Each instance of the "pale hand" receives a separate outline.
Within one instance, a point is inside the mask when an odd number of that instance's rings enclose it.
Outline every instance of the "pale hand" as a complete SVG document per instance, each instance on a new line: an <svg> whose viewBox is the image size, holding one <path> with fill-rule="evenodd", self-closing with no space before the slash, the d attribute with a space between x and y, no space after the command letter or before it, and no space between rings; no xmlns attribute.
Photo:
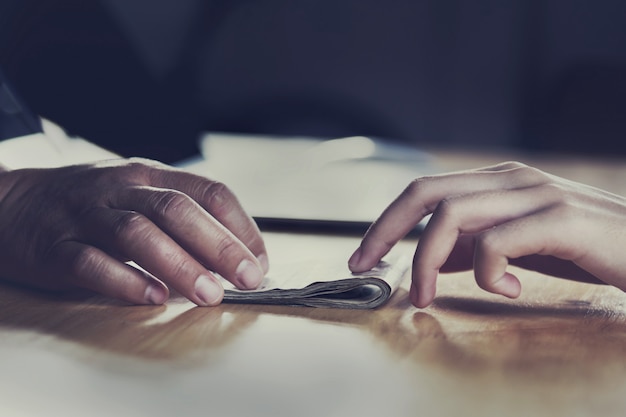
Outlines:
<svg viewBox="0 0 626 417"><path fill-rule="evenodd" d="M572 280L610 284L626 291L626 199L599 189L557 177L516 162L510 162L470 171L420 178L411 183L370 228L349 261L350 270L358 272L370 269L425 216L433 214L419 240L413 263L410 297L414 306L427 307L435 298L437 273L473 269L478 286L488 291L513 298L518 297L521 291L520 280L506 270L509 263L551 275Z"/></svg>

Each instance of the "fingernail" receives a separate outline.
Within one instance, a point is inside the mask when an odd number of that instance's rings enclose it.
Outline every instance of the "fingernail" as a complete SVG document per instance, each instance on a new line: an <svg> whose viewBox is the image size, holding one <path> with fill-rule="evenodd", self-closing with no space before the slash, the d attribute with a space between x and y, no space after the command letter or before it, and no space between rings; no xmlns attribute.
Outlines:
<svg viewBox="0 0 626 417"><path fill-rule="evenodd" d="M220 303L223 297L223 290L220 284L219 284L209 277L205 275L201 275L196 279L195 286L195 291L196 295L204 305L209 306L216 305Z"/></svg>
<svg viewBox="0 0 626 417"><path fill-rule="evenodd" d="M166 300L168 295L166 289L161 286L151 284L147 286L145 292L144 297L149 303L157 305L163 304Z"/></svg>
<svg viewBox="0 0 626 417"><path fill-rule="evenodd" d="M348 262L349 268L352 269L358 266L362 253L362 249L360 246L359 249L358 247L354 253L353 253Z"/></svg>
<svg viewBox="0 0 626 417"><path fill-rule="evenodd" d="M267 255L264 253L262 254L260 254L257 258L260 263L263 270L266 275L269 270L269 263Z"/></svg>
<svg viewBox="0 0 626 417"><path fill-rule="evenodd" d="M258 287L262 280L264 275L263 271L259 267L259 266L245 258L238 266L235 273L236 279L240 284L243 287L247 289L253 289Z"/></svg>

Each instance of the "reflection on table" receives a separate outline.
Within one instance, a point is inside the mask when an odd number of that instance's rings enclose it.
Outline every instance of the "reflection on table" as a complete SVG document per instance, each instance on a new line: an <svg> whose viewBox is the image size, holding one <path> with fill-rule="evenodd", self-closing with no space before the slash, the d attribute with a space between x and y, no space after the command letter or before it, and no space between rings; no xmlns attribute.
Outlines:
<svg viewBox="0 0 626 417"><path fill-rule="evenodd" d="M91 294L51 295L4 284L0 285L0 411L2 415L122 415L155 416L203 414L225 416L262 415L280 416L413 415L518 416L623 415L626 405L626 294L612 287L570 282L516 269L524 287L520 299L510 300L478 290L470 271L441 276L434 305L419 311L408 302L408 280L384 307L370 311L356 311L268 306L224 305L214 308L200 308L176 295L164 306L131 306ZM322 262L328 256L347 258L358 243L359 237L276 233L265 233L273 268L280 268L280 263L310 256ZM594 172L586 177L616 191L626 183L624 165L570 165L552 161L552 167L573 173ZM473 165L477 159L459 157L455 166ZM413 251L416 241L405 240L399 249Z"/></svg>

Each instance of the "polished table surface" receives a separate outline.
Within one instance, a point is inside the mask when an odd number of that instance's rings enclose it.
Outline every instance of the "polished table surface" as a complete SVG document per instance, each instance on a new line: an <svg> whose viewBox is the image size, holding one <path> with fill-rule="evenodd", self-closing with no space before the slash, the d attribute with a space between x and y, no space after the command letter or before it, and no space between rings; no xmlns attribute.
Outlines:
<svg viewBox="0 0 626 417"><path fill-rule="evenodd" d="M408 304L408 280L384 307L371 311L357 311L268 306L223 305L213 308L198 308L176 296L164 306L130 306L97 296L72 295L55 296L6 285L0 285L0 416L169 416L202 415L225 416L398 416L413 415L436 416L626 416L626 294L614 288L553 279L531 272L516 270L523 283L523 296L513 301L478 290L470 272L440 276L437 299L431 307L419 310ZM519 159L558 174L626 195L626 162L498 154L468 154L464 152L438 152L437 161L445 169L475 167L508 159ZM358 237L275 233L265 233L273 268L288 260L348 257L359 241ZM397 250L414 251L415 241L405 240Z"/></svg>

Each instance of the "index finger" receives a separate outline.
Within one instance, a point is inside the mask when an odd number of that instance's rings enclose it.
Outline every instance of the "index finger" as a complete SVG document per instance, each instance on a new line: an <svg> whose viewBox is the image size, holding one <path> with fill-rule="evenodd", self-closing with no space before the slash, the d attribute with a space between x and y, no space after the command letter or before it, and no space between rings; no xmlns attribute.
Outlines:
<svg viewBox="0 0 626 417"><path fill-rule="evenodd" d="M248 289L256 288L263 278L263 272L260 263L244 244L224 226L218 222L187 195L179 191L149 187L134 186L124 188L118 192L113 202L115 208L123 210L130 210L143 214L175 241L188 253L210 270L217 272L239 288Z"/></svg>
<svg viewBox="0 0 626 417"><path fill-rule="evenodd" d="M368 270L375 266L386 253L416 225L425 217L433 212L441 200L454 196L498 189L511 189L522 188L546 182L548 178L539 171L522 164L513 162L508 162L490 167L469 171L465 171L419 178L410 183L405 189L383 212L366 233L359 248L355 251L348 263L350 268L353 272L360 272Z"/></svg>

